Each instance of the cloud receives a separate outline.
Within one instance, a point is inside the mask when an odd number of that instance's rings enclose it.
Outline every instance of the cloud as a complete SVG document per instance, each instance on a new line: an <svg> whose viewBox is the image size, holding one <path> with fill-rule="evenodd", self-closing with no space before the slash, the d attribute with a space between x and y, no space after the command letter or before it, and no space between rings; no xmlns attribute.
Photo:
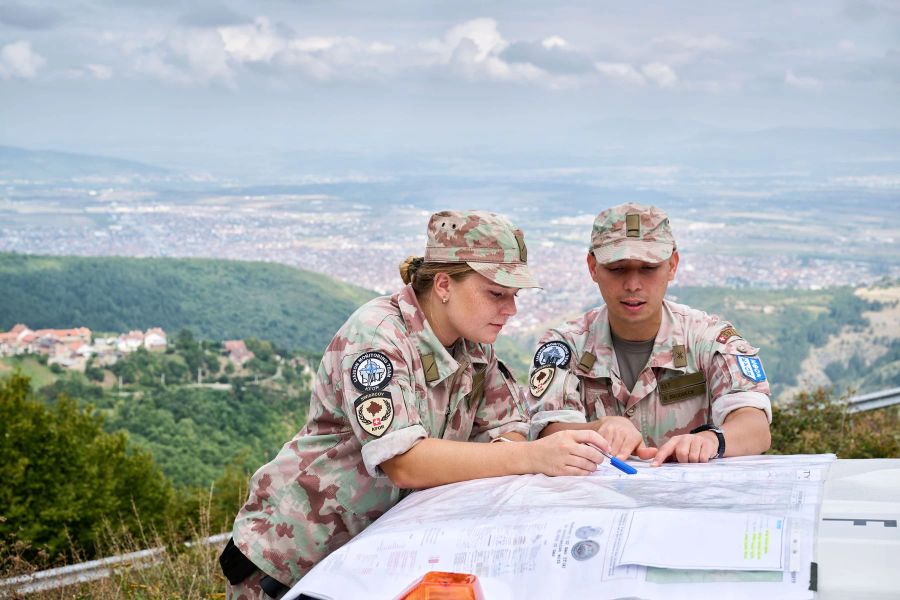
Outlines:
<svg viewBox="0 0 900 600"><path fill-rule="evenodd" d="M562 38L558 36L551 36L542 40L541 45L545 48L549 49L556 48L568 48L569 44Z"/></svg>
<svg viewBox="0 0 900 600"><path fill-rule="evenodd" d="M238 62L270 62L274 56L288 48L289 43L282 34L274 29L268 19L261 17L256 19L253 23L236 26L221 27L216 30L224 43L224 49L230 58Z"/></svg>
<svg viewBox="0 0 900 600"><path fill-rule="evenodd" d="M654 39L654 41L658 46L694 51L710 51L727 49L733 46L731 42L719 36L711 34L699 36L695 36L686 34L671 34Z"/></svg>
<svg viewBox="0 0 900 600"><path fill-rule="evenodd" d="M595 70L606 78L623 83L640 86L648 84L653 84L661 88L670 88L676 86L679 82L678 76L670 66L660 62L652 62L644 64L637 68L629 63L619 62L607 62L599 61L594 63Z"/></svg>
<svg viewBox="0 0 900 600"><path fill-rule="evenodd" d="M85 68L94 78L102 80L110 79L112 77L113 73L112 69L106 65L98 64L86 64Z"/></svg>
<svg viewBox="0 0 900 600"><path fill-rule="evenodd" d="M180 85L197 85L220 84L233 88L237 86L237 69L247 60L260 52L258 35L246 40L239 35L241 29L189 27L165 31L147 31L141 36L109 34L103 39L118 46L129 59L132 73ZM238 32L230 37L222 34L222 30Z"/></svg>
<svg viewBox="0 0 900 600"><path fill-rule="evenodd" d="M267 17L258 17L251 22L211 28L192 27L166 32L147 32L141 37L110 35L104 39L120 46L131 59L134 72L172 83L203 85L217 83L236 88L240 74L248 70L270 69L299 72L316 80L364 80L382 76L395 70L393 56L396 50L393 45L381 42L364 42L352 37L328 36L298 37L291 29L272 22Z"/></svg>
<svg viewBox="0 0 900 600"><path fill-rule="evenodd" d="M70 69L65 72L65 76L72 79L88 79L107 80L112 78L113 74L112 68L106 65L100 64L85 64L83 67Z"/></svg>
<svg viewBox="0 0 900 600"><path fill-rule="evenodd" d="M592 65L589 57L577 51L561 36L551 34L540 41L522 41L510 42L499 32L497 20L489 18L479 18L462 23L450 28L441 39L433 39L418 45L421 52L420 65L439 69L446 66L451 74L472 81L491 81L517 83L532 83L555 89L568 88L579 83L581 77L592 72Z"/></svg>
<svg viewBox="0 0 900 600"><path fill-rule="evenodd" d="M14 78L31 79L35 77L40 69L46 64L45 58L33 51L29 41L18 41L6 45L0 48L0 78L5 79Z"/></svg>
<svg viewBox="0 0 900 600"><path fill-rule="evenodd" d="M51 8L28 6L14 2L2 2L0 5L0 23L16 27L33 30L50 29L54 27L62 20L60 14Z"/></svg>
<svg viewBox="0 0 900 600"><path fill-rule="evenodd" d="M444 36L442 40L432 43L431 48L437 52L444 63L451 63L453 57L462 47L464 53L471 56L473 62L485 62L492 56L496 56L506 48L508 44L499 33L496 20L488 18L478 18L452 27Z"/></svg>
<svg viewBox="0 0 900 600"><path fill-rule="evenodd" d="M347 79L352 80L366 80L383 78L393 73L398 67L395 61L396 48L392 45L380 42L365 42L353 37L307 37L290 40L287 50L277 57L278 64L301 70L305 74L321 80Z"/></svg>
<svg viewBox="0 0 900 600"><path fill-rule="evenodd" d="M892 17L900 16L900 6L893 0L852 0L845 3L844 8L844 13L849 17L858 21L867 21L884 17Z"/></svg>
<svg viewBox="0 0 900 600"><path fill-rule="evenodd" d="M117 45L130 63L122 68L116 65L116 73L130 72L181 85L225 85L236 89L246 75L255 74L280 87L297 75L318 81L388 81L397 78L430 76L455 78L467 81L527 84L552 89L571 89L604 78L628 85L667 88L690 85L680 79L681 68L670 60L671 54L660 57L658 52L628 61L596 61L588 51L577 48L565 38L551 31L536 40L507 39L494 18L479 18L451 25L440 36L422 41L407 38L401 41L358 38L346 35L320 35L300 36L293 29L263 15L250 21L209 27L150 28L137 35L120 32L100 36ZM678 35L660 39L686 53L694 47L711 51L730 45L723 37Z"/></svg>
<svg viewBox="0 0 900 600"><path fill-rule="evenodd" d="M647 82L642 74L630 64L617 62L595 62L594 67L600 74L608 78L631 84L639 85L643 85Z"/></svg>
<svg viewBox="0 0 900 600"><path fill-rule="evenodd" d="M787 85L800 89L809 90L819 90L822 86L821 82L816 78L809 76L796 76L792 70L787 70L785 74L784 80Z"/></svg>
<svg viewBox="0 0 900 600"><path fill-rule="evenodd" d="M166 61L163 55L151 52L141 52L134 57L132 66L135 73L148 76L165 82L183 85L188 85L194 82L190 75L182 69L175 66Z"/></svg>
<svg viewBox="0 0 900 600"><path fill-rule="evenodd" d="M568 75L589 73L592 69L592 61L588 56L577 52L571 49L565 40L557 36L552 36L540 42L515 42L508 46L498 57L510 63L525 63L533 65L549 73Z"/></svg>
<svg viewBox="0 0 900 600"><path fill-rule="evenodd" d="M642 65L641 70L642 74L650 81L662 88L674 87L678 82L678 78L673 69L664 63L656 62L653 62Z"/></svg>
<svg viewBox="0 0 900 600"><path fill-rule="evenodd" d="M247 18L242 16L225 6L205 5L193 8L179 19L179 23L188 27L218 27L223 26L238 25L247 21Z"/></svg>

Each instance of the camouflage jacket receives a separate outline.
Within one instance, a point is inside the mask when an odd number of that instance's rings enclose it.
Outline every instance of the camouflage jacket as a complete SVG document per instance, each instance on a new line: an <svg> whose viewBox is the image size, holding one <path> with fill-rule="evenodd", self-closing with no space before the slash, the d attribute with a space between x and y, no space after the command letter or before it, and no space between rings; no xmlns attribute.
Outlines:
<svg viewBox="0 0 900 600"><path fill-rule="evenodd" d="M704 423L720 426L731 411L745 406L763 409L771 423L770 390L755 347L750 346L728 322L686 306L665 301L662 308L662 321L649 359L630 393L622 382L611 339L606 307L602 306L547 332L540 340L533 364L530 391L526 394L532 419L532 436L536 436L550 422L583 423L614 415L627 417L641 433L647 446L659 446L673 436L683 434Z"/></svg>
<svg viewBox="0 0 900 600"><path fill-rule="evenodd" d="M236 546L261 569L286 585L292 585L320 560L352 538L400 500L401 492L378 466L384 461L407 451L425 437L464 441L486 442L506 432L529 433L527 417L516 383L488 345L459 340L449 353L429 327L410 285L393 296L376 298L357 310L337 333L326 350L315 379L307 425L271 461L256 472L251 481L249 498L235 520L233 535Z"/></svg>

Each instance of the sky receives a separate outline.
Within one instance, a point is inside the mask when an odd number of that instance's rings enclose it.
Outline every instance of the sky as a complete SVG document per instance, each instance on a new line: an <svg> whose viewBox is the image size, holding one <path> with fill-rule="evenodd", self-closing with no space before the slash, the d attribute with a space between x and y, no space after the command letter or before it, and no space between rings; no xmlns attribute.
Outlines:
<svg viewBox="0 0 900 600"><path fill-rule="evenodd" d="M606 1L426 2L407 0L357 2L313 0L204 1L72 0L0 0L0 145L96 153L166 165L264 161L283 153L414 156L429 154L464 155L480 151L526 153L536 158L585 153L691 134L723 134L785 128L890 131L900 126L900 2L893 0L610 2Z"/></svg>

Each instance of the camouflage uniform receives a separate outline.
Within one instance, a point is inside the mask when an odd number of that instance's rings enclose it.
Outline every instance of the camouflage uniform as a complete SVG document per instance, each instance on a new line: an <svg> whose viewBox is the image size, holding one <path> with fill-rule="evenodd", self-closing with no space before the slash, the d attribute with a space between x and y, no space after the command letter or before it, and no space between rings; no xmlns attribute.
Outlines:
<svg viewBox="0 0 900 600"><path fill-rule="evenodd" d="M764 410L771 421L768 381L752 381L741 371L738 356L756 356L759 350L751 346L734 331L730 323L683 305L665 301L662 322L647 364L630 393L622 382L612 344L605 305L547 332L540 340L541 345L556 340L566 343L571 352L570 358L555 374L548 388L539 398L529 392L533 436L551 422L583 423L596 420L604 416L626 416L641 433L648 446L660 446L673 436L684 434L705 423L721 426L729 412L748 405ZM684 366L677 365L673 348L683 346ZM686 380L683 376L702 372L704 382ZM661 398L661 384L667 388L665 398Z"/></svg>
<svg viewBox="0 0 900 600"><path fill-rule="evenodd" d="M730 412L741 407L755 407L763 410L771 423L770 393L757 349L744 340L729 322L679 304L663 301L661 322L649 359L630 392L622 382L612 342L606 305L594 309L546 333L540 340L534 361L528 398L534 437L551 422L585 423L607 416L624 416L632 422L648 446L660 446L673 436L688 433L697 426L707 423L720 427ZM667 260L673 253L675 246L666 215L659 208L625 204L603 212L595 219L591 249L599 264L607 264L626 259L655 263Z"/></svg>
<svg viewBox="0 0 900 600"><path fill-rule="evenodd" d="M459 339L449 352L434 334L410 284L393 296L376 298L357 310L338 332L326 350L315 379L307 425L252 477L250 497L236 518L232 539L241 552L261 569L285 585L292 585L319 561L352 538L399 501L405 492L395 486L378 465L405 452L426 437L460 441L488 442L509 431L528 435L527 415L514 379L498 360L491 345ZM501 217L487 213L445 212L431 217L426 262L477 262L496 278L516 287L534 285L524 261L525 252L520 233ZM261 598L257 581L252 577L243 584L229 587L229 597Z"/></svg>

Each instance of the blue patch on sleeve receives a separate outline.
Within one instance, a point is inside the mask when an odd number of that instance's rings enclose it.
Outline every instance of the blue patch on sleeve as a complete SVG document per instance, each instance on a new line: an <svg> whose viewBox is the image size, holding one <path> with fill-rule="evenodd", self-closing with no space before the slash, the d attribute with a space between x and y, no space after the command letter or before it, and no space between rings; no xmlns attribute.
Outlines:
<svg viewBox="0 0 900 600"><path fill-rule="evenodd" d="M761 382L766 380L766 376L759 358L752 356L736 355L741 373L748 379L755 382Z"/></svg>

